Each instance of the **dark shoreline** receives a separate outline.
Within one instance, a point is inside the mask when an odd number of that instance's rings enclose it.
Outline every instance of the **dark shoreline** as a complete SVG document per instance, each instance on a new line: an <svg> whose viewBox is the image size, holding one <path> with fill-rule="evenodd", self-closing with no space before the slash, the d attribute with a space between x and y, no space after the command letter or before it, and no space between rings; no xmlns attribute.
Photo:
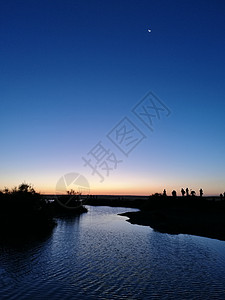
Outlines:
<svg viewBox="0 0 225 300"><path fill-rule="evenodd" d="M128 212L119 215L124 216L129 218L127 221L133 224L151 227L154 230L162 233L175 234L186 234L200 236L225 241L225 232L224 215L222 216L223 220L219 217L214 215L209 214L199 215L193 213L188 215L186 214L182 215L182 214L178 217L162 211L147 212L139 211L137 212ZM214 220L217 218L217 221Z"/></svg>
<svg viewBox="0 0 225 300"><path fill-rule="evenodd" d="M215 201L199 197L179 198L173 199L172 197L160 198L156 198L152 197L138 212L128 212L121 215L129 218L127 221L133 224L149 226L156 231L163 233L176 234L187 234L222 240L225 241L225 200L219 200Z"/></svg>
<svg viewBox="0 0 225 300"><path fill-rule="evenodd" d="M156 231L163 233L176 234L187 234L217 239L225 241L225 201L216 196L204 197L175 197L136 196L99 195L88 197L84 202L84 204L95 206L104 206L119 207L136 208L140 210L136 212L127 212L119 215L125 216L129 218L127 221L133 224L149 226Z"/></svg>
<svg viewBox="0 0 225 300"><path fill-rule="evenodd" d="M136 208L140 210L136 212L129 212L120 214L129 218L127 221L133 224L149 226L154 230L162 233L177 234L187 234L222 240L225 241L225 200L215 196L205 197L175 197L135 196L105 196L101 195L88 200L87 204L95 206L96 205L101 205Z"/></svg>

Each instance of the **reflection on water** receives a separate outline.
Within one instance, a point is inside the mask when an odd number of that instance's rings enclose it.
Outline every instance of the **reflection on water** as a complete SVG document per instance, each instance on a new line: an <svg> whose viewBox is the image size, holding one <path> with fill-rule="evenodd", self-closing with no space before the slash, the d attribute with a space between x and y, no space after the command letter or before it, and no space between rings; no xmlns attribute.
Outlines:
<svg viewBox="0 0 225 300"><path fill-rule="evenodd" d="M116 214L134 209L103 207L88 207L88 213L72 218L57 220L58 226L54 228L52 234L38 241L23 245L0 245L0 299L43 299L47 298L56 299L194 299L224 299L225 290L224 283L225 259L225 242L186 235L171 235L158 233L147 227L130 224L122 217Z"/></svg>

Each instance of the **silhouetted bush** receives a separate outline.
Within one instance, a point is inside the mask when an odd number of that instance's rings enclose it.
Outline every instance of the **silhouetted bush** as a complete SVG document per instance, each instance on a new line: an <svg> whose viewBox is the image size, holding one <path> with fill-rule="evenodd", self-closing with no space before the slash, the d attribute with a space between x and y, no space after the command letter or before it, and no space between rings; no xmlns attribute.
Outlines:
<svg viewBox="0 0 225 300"><path fill-rule="evenodd" d="M24 231L28 232L46 230L53 227L55 224L47 204L42 198L40 194L36 192L32 186L23 182L18 188L14 187L11 191L7 188L0 192L0 231L6 231L10 232L13 231L24 232Z"/></svg>

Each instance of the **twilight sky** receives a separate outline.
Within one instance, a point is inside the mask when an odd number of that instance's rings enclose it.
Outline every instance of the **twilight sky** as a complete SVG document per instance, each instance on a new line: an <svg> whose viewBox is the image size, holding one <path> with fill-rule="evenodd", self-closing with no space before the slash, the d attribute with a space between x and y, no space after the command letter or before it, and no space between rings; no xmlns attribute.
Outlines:
<svg viewBox="0 0 225 300"><path fill-rule="evenodd" d="M203 188L205 195L219 194L225 191L225 120L225 1L221 0L128 0L90 0L86 1L64 0L1 0L0 5L0 99L1 107L0 130L1 137L0 158L0 188L17 186L22 182L32 183L37 191L44 193L54 193L61 177L68 178L67 173L79 173L88 180L91 194L151 194L166 189L169 195L174 188L180 194L181 187L196 190Z"/></svg>

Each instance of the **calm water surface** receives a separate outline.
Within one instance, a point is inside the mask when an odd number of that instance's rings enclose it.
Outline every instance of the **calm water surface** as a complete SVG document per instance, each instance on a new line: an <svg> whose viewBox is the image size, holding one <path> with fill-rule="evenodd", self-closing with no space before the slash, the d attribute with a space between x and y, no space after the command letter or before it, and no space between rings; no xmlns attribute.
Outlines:
<svg viewBox="0 0 225 300"><path fill-rule="evenodd" d="M126 208L90 207L88 213L72 219L57 219L58 225L50 235L37 241L30 242L22 245L0 245L0 299L121 299L225 299L225 242L204 238L186 235L173 235L157 233L148 227L133 225L127 222L125 217L117 216L118 213L135 210Z"/></svg>

